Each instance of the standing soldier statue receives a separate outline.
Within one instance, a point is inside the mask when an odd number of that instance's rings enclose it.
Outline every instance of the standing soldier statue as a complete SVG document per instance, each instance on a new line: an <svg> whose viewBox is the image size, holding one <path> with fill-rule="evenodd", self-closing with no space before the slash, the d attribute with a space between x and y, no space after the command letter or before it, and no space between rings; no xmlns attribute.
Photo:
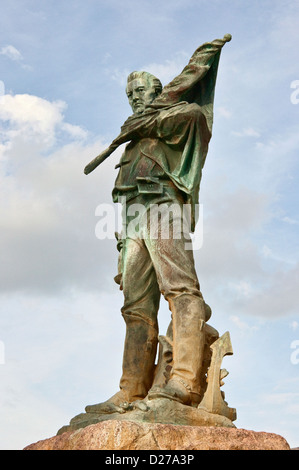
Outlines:
<svg viewBox="0 0 299 470"><path fill-rule="evenodd" d="M123 372L120 381L120 390L107 401L86 407L86 411L99 414L123 412L125 404L139 403L144 399L166 398L185 405L198 406L203 395L200 391L203 369L206 323L211 315L211 310L203 299L195 269L192 249L186 249L187 234L183 224L181 236L165 238L161 235L161 220L155 228L157 236L151 237L151 227L147 216L152 206L169 207L174 204L181 209L187 204L191 208L190 231L194 231L202 170L204 165L212 132L214 91L220 54L225 43L231 40L231 35L225 35L222 40L218 39L200 46L193 54L188 64L176 78L163 88L159 79L146 72L134 72L129 75L126 90L133 113L122 126L120 134L107 149L86 166L84 173L88 174L107 158L120 144L128 143L118 165L119 171L113 191L113 202L124 201L126 208L124 227L128 227L128 213L133 204L140 204L146 209L139 221L139 235L122 234L119 244L120 250L120 274L118 278L124 297L122 312L126 325L126 332L123 357ZM162 385L154 382L156 357L158 341L158 323L157 318L161 293L168 302L172 317L170 332L172 351L172 366L167 382ZM174 228L178 214L169 221L170 229Z"/></svg>

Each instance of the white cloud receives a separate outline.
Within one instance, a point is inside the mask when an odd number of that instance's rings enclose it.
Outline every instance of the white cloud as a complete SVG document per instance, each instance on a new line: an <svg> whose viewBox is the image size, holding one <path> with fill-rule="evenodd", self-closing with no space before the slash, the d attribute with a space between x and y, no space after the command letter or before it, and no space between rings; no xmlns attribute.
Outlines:
<svg viewBox="0 0 299 470"><path fill-rule="evenodd" d="M297 44L299 40L298 21L299 10L297 2L288 1L282 4L283 11L279 8L272 11L272 18L273 26L269 35L269 40L275 48L281 59L281 65L283 62L283 67L287 73L291 73L295 74L294 78L298 78L297 73L298 70L296 66L296 47L292 47L293 44Z"/></svg>
<svg viewBox="0 0 299 470"><path fill-rule="evenodd" d="M114 156L92 175L87 176L83 174L84 166L105 148L99 139L89 144L84 142L87 133L78 126L74 126L64 121L63 112L66 106L63 102L52 102L30 95L5 96L4 105L0 112L0 117L7 123L2 129L1 137L2 143L0 158L2 162L0 169L0 219L2 243L0 276L2 290L51 291L59 290L74 283L82 283L87 288L94 289L98 282L98 275L93 275L98 269L98 257L101 253L104 261L110 255L110 246L117 259L115 241L104 242L100 245L94 234L96 224L95 207L106 198L106 202L112 202L111 195L113 180L106 178L107 170L113 174L115 161L119 156L119 150ZM51 147L56 143L61 132L67 133L67 142L57 148ZM115 274L116 260L115 265L111 264L108 270L112 279Z"/></svg>
<svg viewBox="0 0 299 470"><path fill-rule="evenodd" d="M7 46L3 46L0 50L0 54L5 56L14 61L20 61L23 59L22 55L18 49L17 49L12 45L5 45Z"/></svg>
<svg viewBox="0 0 299 470"><path fill-rule="evenodd" d="M278 406L284 405L288 405L291 403L297 402L299 398L299 393L290 392L286 392L284 393L276 393L270 394L264 397L266 403ZM293 408L292 404L291 406L287 406L287 410L292 413ZM296 412L299 413L299 404L296 408Z"/></svg>
<svg viewBox="0 0 299 470"><path fill-rule="evenodd" d="M121 363L121 351L116 350L123 341L123 323L120 313L121 296L113 278L117 272L117 253L115 241L97 241L95 234L96 219L95 208L101 202L110 202L113 183L111 176L119 151L92 174L88 176L83 174L84 166L105 147L100 139L88 143L82 140L87 135L82 129L65 122L63 114L66 107L64 102L52 102L30 95L8 96L0 116L2 120L0 167L0 229L1 233L0 276L1 344L5 344L5 361L0 370L1 405L6 411L1 418L5 434L1 438L0 446L7 449L20 448L41 438L52 435L74 415L83 411L86 404L109 398L100 394L117 392ZM108 360L102 356L102 348L116 351L109 364L117 372L112 376L105 368ZM19 432L12 440L19 418L25 423L26 433ZM62 131L70 138L63 144L53 147ZM102 373L94 379L95 363ZM75 375L68 381L67 377L72 370ZM112 313L118 320L111 322ZM56 386L51 390L52 381Z"/></svg>
<svg viewBox="0 0 299 470"><path fill-rule="evenodd" d="M232 134L238 137L260 137L260 133L254 129L250 127L248 128L246 128L241 131L232 131Z"/></svg>
<svg viewBox="0 0 299 470"><path fill-rule="evenodd" d="M161 81L163 86L167 84L180 73L190 58L189 55L183 52L178 52L173 59L166 59L164 63L157 63L141 64L138 70L143 70L148 72L156 76ZM130 72L133 72L127 68L122 69L118 68L109 69L107 68L105 72L110 78L114 80L123 87L126 85L127 78ZM222 108L224 113L224 108Z"/></svg>
<svg viewBox="0 0 299 470"><path fill-rule="evenodd" d="M293 331L296 331L298 329L299 325L299 323L297 321L293 321L290 325Z"/></svg>
<svg viewBox="0 0 299 470"><path fill-rule="evenodd" d="M66 123L64 122L61 127L62 127L63 131L67 132L69 135L75 139L77 139L81 140L81 139L85 140L88 136L88 131L87 131L80 126L76 125L73 125L69 123Z"/></svg>
<svg viewBox="0 0 299 470"><path fill-rule="evenodd" d="M20 449L33 442L53 435L76 414L83 412L86 405L106 398L118 389L118 375L121 369L121 352L118 345L123 343L124 323L118 311L119 307L117 299L113 299L109 291L91 294L73 289L60 297L43 295L17 294L13 296L0 295L1 317L1 338L5 341L6 349L5 364L0 367L0 405L3 412L1 418L0 449ZM20 419L23 424L21 428L27 432L16 432ZM107 357L102 351L113 350L114 354ZM94 374L95 368L99 370L99 374Z"/></svg>
<svg viewBox="0 0 299 470"><path fill-rule="evenodd" d="M265 274L265 282L261 285L257 285L256 293L247 302L244 307L249 314L253 315L276 317L280 317L298 313L298 293L299 271L299 264L297 261L292 268L287 270L280 268L267 277Z"/></svg>
<svg viewBox="0 0 299 470"><path fill-rule="evenodd" d="M278 256L280 255L274 253L272 249L270 249L267 245L263 245L262 250L261 248L261 253L265 258L265 259L277 261L281 264L281 263L285 263L291 265L297 264L296 263L296 259L293 258L289 259L288 257L284 256Z"/></svg>
<svg viewBox="0 0 299 470"><path fill-rule="evenodd" d="M180 73L190 58L189 55L181 51L174 55L173 59L166 59L164 63L156 63L142 64L136 68L140 71L143 70L148 72L156 76L161 81L163 86L167 84ZM123 87L126 85L127 78L130 72L133 72L127 68L122 69L116 68L110 69L106 68L105 72L110 78L114 80ZM223 113L227 115L227 111L223 108L221 108Z"/></svg>
<svg viewBox="0 0 299 470"><path fill-rule="evenodd" d="M4 134L3 139L13 140L18 136L27 140L33 139L34 141L42 139L43 143L53 144L55 136L56 126L63 121L62 111L65 109L65 105L62 101L53 103L38 97L24 94L25 95L5 95L0 110L0 119L9 122L9 128L5 129L6 137Z"/></svg>
<svg viewBox="0 0 299 470"><path fill-rule="evenodd" d="M296 126L292 125L287 126L282 130L279 133L273 134L273 137L268 139L263 142L259 142L256 144L259 151L264 154L265 158L270 156L279 158L280 165L286 168L293 157L293 152L298 150L299 146L299 138L297 126ZM285 158L281 159L282 154ZM270 161L265 159L266 162Z"/></svg>
<svg viewBox="0 0 299 470"><path fill-rule="evenodd" d="M239 316L233 315L228 318L237 326L237 328L240 330L244 332L249 331L254 331L258 330L258 327L256 326L251 326L249 325L238 317Z"/></svg>
<svg viewBox="0 0 299 470"><path fill-rule="evenodd" d="M110 78L115 81L121 86L124 88L125 88L127 82L127 78L129 74L130 72L132 72L127 69L126 68L121 70L119 68L116 68L112 69L105 69L105 72L109 77Z"/></svg>
<svg viewBox="0 0 299 470"><path fill-rule="evenodd" d="M151 63L143 65L141 69L153 74L158 78L159 78L164 87L166 85L181 72L190 58L188 54L183 51L176 53L172 59L168 59L163 63Z"/></svg>
<svg viewBox="0 0 299 470"><path fill-rule="evenodd" d="M38 140L44 144L50 146L55 143L56 135L59 126L63 130L72 136L82 138L86 138L86 132L78 126L75 126L65 122L63 113L67 106L65 102L61 101L50 102L39 97L27 94L8 95L2 96L2 101L0 109L0 120L5 121L9 123L9 128L2 129L2 142L7 141L13 141L18 137L24 140L31 140L35 142Z"/></svg>
<svg viewBox="0 0 299 470"><path fill-rule="evenodd" d="M229 283L229 286L234 290L241 296L244 297L248 297L252 295L253 289L250 283L245 281L240 281L236 283Z"/></svg>
<svg viewBox="0 0 299 470"><path fill-rule="evenodd" d="M282 221L287 223L291 225L299 225L299 221L294 219L287 216L285 217L284 218L283 216Z"/></svg>
<svg viewBox="0 0 299 470"><path fill-rule="evenodd" d="M24 63L23 55L22 54L17 48L12 45L5 45L7 46L3 46L0 50L0 55L4 56L5 57L21 66L22 69L26 70L30 70L32 69L30 65Z"/></svg>
<svg viewBox="0 0 299 470"><path fill-rule="evenodd" d="M223 106L219 107L218 107L216 111L218 115L219 115L227 119L228 119L232 116L232 112Z"/></svg>

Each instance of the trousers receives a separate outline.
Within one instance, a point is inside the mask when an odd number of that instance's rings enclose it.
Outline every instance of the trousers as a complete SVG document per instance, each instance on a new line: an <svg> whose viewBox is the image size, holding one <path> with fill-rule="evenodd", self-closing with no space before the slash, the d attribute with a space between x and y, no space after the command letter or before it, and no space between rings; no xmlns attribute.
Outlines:
<svg viewBox="0 0 299 470"><path fill-rule="evenodd" d="M201 348L198 344L202 329L202 324L206 319L203 299L197 277L192 249L186 249L186 243L190 243L190 236L188 232L184 215L184 200L179 191L166 188L160 196L140 195L127 205L124 217L124 226L126 235L122 240L122 248L120 254L119 268L122 274L121 286L124 296L124 303L121 310L126 324L126 334L123 361L123 372L120 382L120 388L127 393L128 401L145 397L152 383L158 340L158 315L161 293L168 303L171 311L173 327L173 375L180 377L190 390L197 394L199 378ZM132 219L136 230L132 230Z"/></svg>

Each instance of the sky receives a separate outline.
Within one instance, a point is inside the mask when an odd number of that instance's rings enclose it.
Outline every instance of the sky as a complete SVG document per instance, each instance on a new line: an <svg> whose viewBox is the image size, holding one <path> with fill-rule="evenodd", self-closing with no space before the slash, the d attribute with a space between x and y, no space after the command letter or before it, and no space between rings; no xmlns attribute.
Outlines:
<svg viewBox="0 0 299 470"><path fill-rule="evenodd" d="M122 295L113 279L117 271L116 240L96 238L97 206L112 203L111 194L116 176L115 167L124 148L119 149L89 176L83 174L84 166L110 144L131 112L125 93L126 76L133 70L146 70L158 76L164 86L181 71L199 45L230 33L233 40L222 49L215 94L213 134L203 174L200 197L203 213L203 244L194 254L201 290L213 313L209 323L222 334L229 330L234 352L223 363L229 374L223 387L228 405L237 409L237 428L281 434L292 447L299 447L299 222L298 207L299 159L299 97L298 42L299 2L286 0L129 0L46 0L1 0L0 33L0 416L0 450L21 449L29 444L52 436L88 405L106 400L118 390L125 328L120 312ZM165 333L171 315L164 299L159 314L161 335Z"/></svg>

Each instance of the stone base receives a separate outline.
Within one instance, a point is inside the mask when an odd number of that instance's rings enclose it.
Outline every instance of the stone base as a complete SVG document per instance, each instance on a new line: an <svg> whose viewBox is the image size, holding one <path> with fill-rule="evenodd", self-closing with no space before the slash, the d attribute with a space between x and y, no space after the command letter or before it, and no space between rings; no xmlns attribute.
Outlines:
<svg viewBox="0 0 299 470"><path fill-rule="evenodd" d="M109 420L126 421L149 423L156 423L193 426L235 427L231 420L224 416L216 414L210 413L204 409L187 406L175 401L163 397L158 399L150 400L144 399L143 403L148 407L147 411L136 409L122 413L102 414L88 412L79 414L72 419L69 425L64 426L58 431L58 435L69 431L73 431L90 425Z"/></svg>
<svg viewBox="0 0 299 470"><path fill-rule="evenodd" d="M223 427L189 426L155 423L146 423L121 420L108 420L74 431L70 431L28 446L23 450L148 450L159 451L184 450L188 451L201 450L291 450L284 437L270 433L249 431L242 429Z"/></svg>

